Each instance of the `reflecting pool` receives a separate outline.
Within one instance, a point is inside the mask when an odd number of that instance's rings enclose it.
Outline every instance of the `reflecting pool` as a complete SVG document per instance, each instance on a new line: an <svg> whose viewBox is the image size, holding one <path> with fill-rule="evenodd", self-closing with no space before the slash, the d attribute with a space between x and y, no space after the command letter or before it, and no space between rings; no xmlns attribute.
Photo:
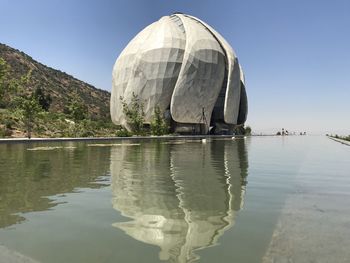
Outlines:
<svg viewBox="0 0 350 263"><path fill-rule="evenodd" d="M225 262L350 262L350 230L350 147L335 142L323 137L293 136L287 137L255 137L243 139L211 139L204 143L199 140L157 140L88 142L31 143L0 144L0 262Z"/></svg>

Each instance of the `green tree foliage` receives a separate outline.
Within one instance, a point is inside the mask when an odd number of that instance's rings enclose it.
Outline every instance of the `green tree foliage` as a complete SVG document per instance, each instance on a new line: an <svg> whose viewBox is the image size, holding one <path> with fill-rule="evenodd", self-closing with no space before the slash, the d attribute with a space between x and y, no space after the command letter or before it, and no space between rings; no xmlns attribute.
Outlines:
<svg viewBox="0 0 350 263"><path fill-rule="evenodd" d="M2 86L2 95L0 98L1 99L4 107L10 106L14 112L19 110L21 118L25 126L27 133L28 138L31 138L31 134L34 123L35 124L38 114L41 110L36 99L32 95L28 96L24 91L30 80L31 74L31 70L29 70L27 74L18 79L11 79L9 76L10 67L5 64L1 60L0 64L2 64L2 74L1 82ZM23 95L19 96L19 91Z"/></svg>
<svg viewBox="0 0 350 263"><path fill-rule="evenodd" d="M115 135L118 137L131 137L132 135L133 134L124 128L120 128L122 129L117 130Z"/></svg>
<svg viewBox="0 0 350 263"><path fill-rule="evenodd" d="M252 132L252 130L250 126L249 126L244 127L244 125L236 125L234 128L234 133L237 135L245 135L250 136Z"/></svg>
<svg viewBox="0 0 350 263"><path fill-rule="evenodd" d="M0 58L0 107L4 107L5 105L5 98L8 92L9 86L9 75L10 67L6 62L4 59Z"/></svg>
<svg viewBox="0 0 350 263"><path fill-rule="evenodd" d="M236 125L234 128L234 134L237 135L243 135L245 134L245 130L243 125Z"/></svg>
<svg viewBox="0 0 350 263"><path fill-rule="evenodd" d="M151 133L158 136L163 135L168 133L168 126L159 107L157 106L154 111L154 116L150 126L151 126Z"/></svg>
<svg viewBox="0 0 350 263"><path fill-rule="evenodd" d="M0 84L2 88L3 83L6 79L9 71L9 67L4 59L0 58Z"/></svg>
<svg viewBox="0 0 350 263"><path fill-rule="evenodd" d="M33 95L29 97L19 97L18 100L17 104L20 109L22 114L22 118L26 128L28 138L30 139L32 130L42 109L38 102Z"/></svg>
<svg viewBox="0 0 350 263"><path fill-rule="evenodd" d="M38 87L35 89L34 96L37 100L39 104L43 110L48 111L50 107L52 100L50 94L45 94L45 93L41 87Z"/></svg>
<svg viewBox="0 0 350 263"><path fill-rule="evenodd" d="M134 133L137 135L143 135L145 131L144 130L144 107L139 98L133 92L130 104L129 105L121 95L120 99L122 104L123 109L123 113L124 113L127 119L128 124L129 124L132 131Z"/></svg>
<svg viewBox="0 0 350 263"><path fill-rule="evenodd" d="M88 109L86 105L85 105L83 101L78 95L79 94L75 94L71 100L70 100L67 108L66 111L70 116L70 117L76 121L80 121L86 119L88 116Z"/></svg>
<svg viewBox="0 0 350 263"><path fill-rule="evenodd" d="M5 106L5 108L13 108L13 110L20 109L22 105L20 105L22 102L24 97L28 97L27 88L29 84L31 77L32 72L30 69L26 74L22 76L18 79L12 79L9 77L7 77L5 86L6 86L4 90L5 90L3 98L3 106Z"/></svg>
<svg viewBox="0 0 350 263"><path fill-rule="evenodd" d="M20 76L20 72L25 72L29 67L20 68L15 65L11 67L4 59L0 57L0 137L8 137L15 134L17 136L25 131L30 138L34 132L36 136L43 137L70 137L111 136L115 135L116 128L109 119L109 112L104 107L103 101L100 105L106 112L104 115L106 119L97 118L96 120L89 119L88 108L84 102L82 97L75 93L73 97L70 92L67 96L72 97L67 104L66 113L48 111L52 101L50 95L44 92L48 88L42 80L39 71L35 70L34 71L28 70L26 74ZM30 92L35 84L36 88L34 92ZM53 81L51 85L57 85ZM69 121L72 118L74 122ZM66 76L58 76L62 78Z"/></svg>
<svg viewBox="0 0 350 263"><path fill-rule="evenodd" d="M245 135L250 136L252 132L252 130L250 126L246 126L245 129Z"/></svg>

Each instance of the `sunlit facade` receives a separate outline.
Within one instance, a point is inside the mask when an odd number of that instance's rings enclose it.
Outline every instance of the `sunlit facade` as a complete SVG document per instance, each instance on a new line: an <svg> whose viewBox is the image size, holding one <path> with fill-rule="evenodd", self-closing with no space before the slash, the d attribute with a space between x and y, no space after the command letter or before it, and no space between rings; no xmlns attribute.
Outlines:
<svg viewBox="0 0 350 263"><path fill-rule="evenodd" d="M248 105L243 71L232 48L221 35L208 25L197 18L188 15L176 13L170 16L165 16L148 26L133 38L117 59L113 69L113 84L111 98L111 116L114 123L129 128L128 121L124 113L120 97L122 97L126 103L130 103L134 93L144 105L145 123L149 124L152 120L156 106L160 109L169 123L173 132L203 134L210 133L232 133L234 126L243 124L246 120Z"/></svg>

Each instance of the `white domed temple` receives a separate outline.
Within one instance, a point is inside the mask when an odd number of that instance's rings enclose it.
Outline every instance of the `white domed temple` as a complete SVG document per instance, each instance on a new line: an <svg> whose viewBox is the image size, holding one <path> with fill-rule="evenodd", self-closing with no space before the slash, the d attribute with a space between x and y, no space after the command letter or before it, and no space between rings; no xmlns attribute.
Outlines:
<svg viewBox="0 0 350 263"><path fill-rule="evenodd" d="M130 105L134 93L140 101L144 108L146 126L152 121L157 106L170 124L171 132L202 134L231 134L235 126L244 124L247 117L248 105L243 72L236 55L232 48L222 36L206 23L192 16L177 13L169 16L165 16L145 28L133 38L117 59L113 69L113 73L111 100L111 116L114 123L130 129L127 118L124 113L121 98Z"/></svg>

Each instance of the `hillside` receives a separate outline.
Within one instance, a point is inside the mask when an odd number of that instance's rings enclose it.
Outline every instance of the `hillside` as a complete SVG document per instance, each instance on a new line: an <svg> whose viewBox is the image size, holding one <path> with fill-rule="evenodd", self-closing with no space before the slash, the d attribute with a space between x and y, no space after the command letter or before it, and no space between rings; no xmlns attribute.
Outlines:
<svg viewBox="0 0 350 263"><path fill-rule="evenodd" d="M46 66L36 61L26 54L20 51L0 43L0 138L23 137L98 137L115 136L119 126L114 125L111 121L109 110L110 93L106 91L98 89L65 73ZM125 136L122 132L121 136Z"/></svg>
<svg viewBox="0 0 350 263"><path fill-rule="evenodd" d="M53 69L38 62L28 55L20 51L0 43L0 58L3 58L11 68L11 77L15 78L19 78L24 75L30 70L32 70L31 78L27 87L28 93L39 87L46 93L51 95L52 101L50 108L50 112L64 112L65 107L76 93L82 99L85 105L87 105L89 117L94 120L110 120L109 105L110 93L106 91L98 89L63 72L62 71Z"/></svg>

